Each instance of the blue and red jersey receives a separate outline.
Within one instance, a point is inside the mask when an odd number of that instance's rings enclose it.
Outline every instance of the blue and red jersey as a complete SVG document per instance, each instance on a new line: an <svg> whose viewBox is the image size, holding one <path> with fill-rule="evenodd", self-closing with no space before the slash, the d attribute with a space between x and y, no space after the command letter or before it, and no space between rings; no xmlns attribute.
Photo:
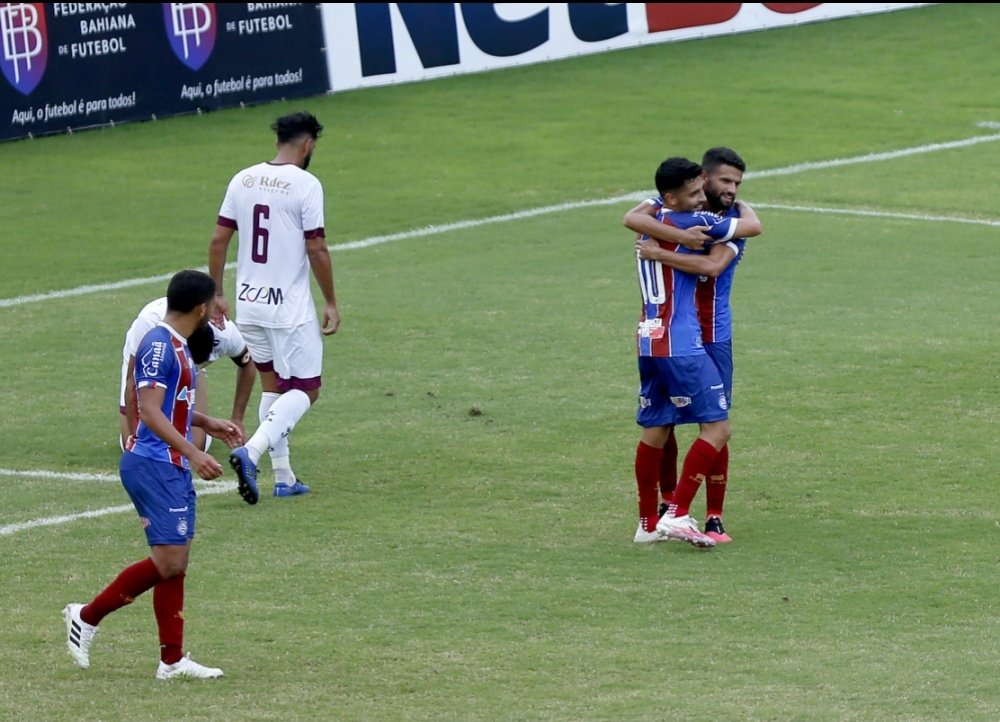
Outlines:
<svg viewBox="0 0 1000 722"><path fill-rule="evenodd" d="M135 355L136 360L134 376L137 393L143 388L164 388L165 394L161 410L176 430L190 440L190 431L195 405L195 390L196 370L185 339L165 323L160 322L141 339ZM185 469L189 468L188 462L181 452L167 444L140 420L136 433L128 449L132 453L155 460L167 462Z"/></svg>
<svg viewBox="0 0 1000 722"><path fill-rule="evenodd" d="M637 258L638 277L643 301L642 311L637 330L637 349L639 356L658 357L691 356L704 353L701 325L696 304L698 277L666 266L659 262ZM722 218L707 212L679 212L661 208L657 217L661 222L683 229L698 226L708 226L707 234L714 240L721 242L729 241L735 232L737 217ZM678 244L657 241L664 250L680 253L697 253Z"/></svg>
<svg viewBox="0 0 1000 722"><path fill-rule="evenodd" d="M718 277L699 276L696 291L696 305L703 343L707 344L731 340L733 333L733 327L730 297L736 268L743 256L746 242L744 238L726 239L736 248L737 254L733 260ZM704 210L703 213L715 218L737 219L741 216L735 203L725 214L719 215ZM646 201L660 213L663 205L662 197L658 196Z"/></svg>
<svg viewBox="0 0 1000 722"><path fill-rule="evenodd" d="M729 242L736 247L736 256L718 277L699 277L696 295L696 301L703 342L707 344L728 341L733 337L733 325L730 298L736 268L743 256L746 242L745 238L737 238ZM723 217L739 219L739 211L734 204Z"/></svg>

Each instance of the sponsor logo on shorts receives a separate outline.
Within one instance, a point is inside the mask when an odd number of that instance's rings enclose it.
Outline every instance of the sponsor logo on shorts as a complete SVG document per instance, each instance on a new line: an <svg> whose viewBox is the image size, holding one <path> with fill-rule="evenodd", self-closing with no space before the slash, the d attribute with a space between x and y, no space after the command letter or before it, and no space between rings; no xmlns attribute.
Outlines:
<svg viewBox="0 0 1000 722"><path fill-rule="evenodd" d="M172 508L174 507L169 508L169 513L186 513L188 510L188 506L183 506L185 507L176 508Z"/></svg>
<svg viewBox="0 0 1000 722"><path fill-rule="evenodd" d="M691 405L691 397L675 397L671 396L670 400L673 405L678 408L682 408Z"/></svg>
<svg viewBox="0 0 1000 722"><path fill-rule="evenodd" d="M146 517L140 517L140 522L143 529L149 528L150 524L150 520Z"/></svg>
<svg viewBox="0 0 1000 722"><path fill-rule="evenodd" d="M639 396L639 407L642 409L648 408L653 404L649 398L643 396Z"/></svg>

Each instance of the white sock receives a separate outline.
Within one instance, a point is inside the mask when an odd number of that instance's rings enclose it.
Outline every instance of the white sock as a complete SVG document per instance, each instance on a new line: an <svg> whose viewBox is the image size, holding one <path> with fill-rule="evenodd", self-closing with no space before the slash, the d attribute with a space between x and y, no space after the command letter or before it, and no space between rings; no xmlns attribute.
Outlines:
<svg viewBox="0 0 1000 722"><path fill-rule="evenodd" d="M290 465L288 442L288 435L279 439L268 448L267 452L270 456L276 482L286 484L290 486L295 483L295 476ZM262 392L258 410L258 418L260 423L264 422L271 407L275 401L281 397L281 393L273 392Z"/></svg>
<svg viewBox="0 0 1000 722"><path fill-rule="evenodd" d="M288 456L280 457L274 455L272 450L271 457L272 467L274 474L276 484L284 484L290 486L295 485L295 476L291 468Z"/></svg>
<svg viewBox="0 0 1000 722"><path fill-rule="evenodd" d="M308 410L311 404L308 394L296 388L282 394L272 402L258 428L246 444L250 457L250 461L256 465L265 452L289 434L296 424Z"/></svg>

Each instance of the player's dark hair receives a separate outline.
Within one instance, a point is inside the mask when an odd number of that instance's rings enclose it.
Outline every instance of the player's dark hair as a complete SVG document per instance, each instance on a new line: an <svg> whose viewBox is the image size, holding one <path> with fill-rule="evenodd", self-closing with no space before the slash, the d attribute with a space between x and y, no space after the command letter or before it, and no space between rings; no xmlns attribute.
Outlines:
<svg viewBox="0 0 1000 722"><path fill-rule="evenodd" d="M655 185L658 191L662 195L679 189L687 182L700 176L703 167L684 157L671 157L662 162L655 173Z"/></svg>
<svg viewBox="0 0 1000 722"><path fill-rule="evenodd" d="M742 158L732 149L725 147L714 147L706 151L703 156L701 164L705 170L712 171L721 166L730 166L735 168L742 172L746 171L746 165Z"/></svg>
<svg viewBox="0 0 1000 722"><path fill-rule="evenodd" d="M318 138L323 131L323 127L318 121L315 116L308 112L297 112L280 117L271 125L271 129L275 132L280 143L286 143L302 136L307 135L314 139Z"/></svg>
<svg viewBox="0 0 1000 722"><path fill-rule="evenodd" d="M194 270L182 270L172 277L167 289L167 310L182 313L188 313L200 304L209 302L214 296L216 289L216 285L213 279L203 272Z"/></svg>
<svg viewBox="0 0 1000 722"><path fill-rule="evenodd" d="M196 365L202 364L208 361L214 347L215 335L209 323L196 329L188 338L187 344L193 360Z"/></svg>

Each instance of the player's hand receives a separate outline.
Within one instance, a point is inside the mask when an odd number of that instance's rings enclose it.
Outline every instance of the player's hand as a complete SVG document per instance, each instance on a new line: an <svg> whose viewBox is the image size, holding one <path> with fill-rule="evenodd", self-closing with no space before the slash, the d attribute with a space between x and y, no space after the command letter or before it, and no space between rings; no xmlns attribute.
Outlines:
<svg viewBox="0 0 1000 722"><path fill-rule="evenodd" d="M655 260L662 249L656 241L651 239L637 239L634 246L638 258L646 260Z"/></svg>
<svg viewBox="0 0 1000 722"><path fill-rule="evenodd" d="M322 332L323 336L335 334L338 329L340 324L340 315L336 305L327 303L324 308Z"/></svg>
<svg viewBox="0 0 1000 722"><path fill-rule="evenodd" d="M206 417L202 422L201 427L210 435L222 441L231 449L238 447L243 443L244 438L244 434L238 426L231 421L210 417Z"/></svg>
<svg viewBox="0 0 1000 722"><path fill-rule="evenodd" d="M188 459L192 469L194 469L201 479L208 480L212 480L221 476L223 472L222 465L213 457L205 452L196 450Z"/></svg>
<svg viewBox="0 0 1000 722"><path fill-rule="evenodd" d="M230 423L234 425L237 429L239 433L240 439L239 444L236 446L242 445L246 442L247 438L246 431L244 423L242 419L230 419ZM232 448L237 448L235 447L229 447Z"/></svg>
<svg viewBox="0 0 1000 722"><path fill-rule="evenodd" d="M213 313L210 319L220 330L224 330L229 311L229 305L225 296L219 295L215 295L215 304Z"/></svg>
<svg viewBox="0 0 1000 722"><path fill-rule="evenodd" d="M685 236L684 240L680 241L680 244L692 250L701 250L708 246L712 240L710 236L705 233L711 228L708 226L695 226L682 231Z"/></svg>

